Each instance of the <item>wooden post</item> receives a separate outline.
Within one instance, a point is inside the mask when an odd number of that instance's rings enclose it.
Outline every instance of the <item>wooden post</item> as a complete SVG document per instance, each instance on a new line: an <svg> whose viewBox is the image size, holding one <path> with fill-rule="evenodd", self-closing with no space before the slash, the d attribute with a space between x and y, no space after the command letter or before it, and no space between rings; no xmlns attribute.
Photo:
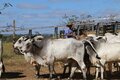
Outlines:
<svg viewBox="0 0 120 80"><path fill-rule="evenodd" d="M54 32L55 38L58 38L58 27L55 27Z"/></svg>
<svg viewBox="0 0 120 80"><path fill-rule="evenodd" d="M118 26L117 22L114 23L115 27L115 33L119 32L118 31L117 32Z"/></svg>
<svg viewBox="0 0 120 80"><path fill-rule="evenodd" d="M28 33L30 40L32 37L32 29L29 29L29 35Z"/></svg>
<svg viewBox="0 0 120 80"><path fill-rule="evenodd" d="M13 20L13 45L15 42L15 29L16 27L15 20Z"/></svg>
<svg viewBox="0 0 120 80"><path fill-rule="evenodd" d="M15 20L13 20L13 38L15 38L15 29L16 27Z"/></svg>
<svg viewBox="0 0 120 80"><path fill-rule="evenodd" d="M80 30L81 26L79 25L78 24L77 31L77 36L79 36L80 32Z"/></svg>
<svg viewBox="0 0 120 80"><path fill-rule="evenodd" d="M3 50L2 39L0 39L0 63L2 59Z"/></svg>

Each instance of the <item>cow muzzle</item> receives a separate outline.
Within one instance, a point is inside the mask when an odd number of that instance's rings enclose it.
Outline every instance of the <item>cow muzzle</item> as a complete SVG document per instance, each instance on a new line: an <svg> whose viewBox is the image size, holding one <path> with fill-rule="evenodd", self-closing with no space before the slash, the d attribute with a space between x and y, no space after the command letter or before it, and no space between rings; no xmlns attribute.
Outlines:
<svg viewBox="0 0 120 80"><path fill-rule="evenodd" d="M14 47L13 49L15 54L21 54L21 53L17 47Z"/></svg>
<svg viewBox="0 0 120 80"><path fill-rule="evenodd" d="M23 53L27 54L29 52L25 50L26 51L23 50L20 50L21 53Z"/></svg>

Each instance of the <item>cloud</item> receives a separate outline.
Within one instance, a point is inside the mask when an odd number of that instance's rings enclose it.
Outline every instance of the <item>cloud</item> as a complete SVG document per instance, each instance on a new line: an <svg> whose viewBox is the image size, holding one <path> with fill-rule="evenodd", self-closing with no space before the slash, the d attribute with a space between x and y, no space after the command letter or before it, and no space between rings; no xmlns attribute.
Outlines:
<svg viewBox="0 0 120 80"><path fill-rule="evenodd" d="M55 10L51 11L51 15L58 17L62 17L61 18L65 15L69 16L74 15L80 15L81 11L77 10L71 10L63 9L65 10L60 9L59 10Z"/></svg>
<svg viewBox="0 0 120 80"><path fill-rule="evenodd" d="M78 10L69 10L63 9L65 10L59 9L55 9L48 12L44 13L24 13L19 15L19 18L22 19L31 19L31 20L35 19L39 19L43 20L47 19L52 20L59 19L63 19L63 18L66 14L68 16L75 15L79 17L80 17L81 12L82 13L84 13Z"/></svg>
<svg viewBox="0 0 120 80"><path fill-rule="evenodd" d="M39 4L41 5L27 3L21 3L23 4L18 4L17 7L23 9L38 9L36 10L41 9L48 9L49 7L45 5Z"/></svg>
<svg viewBox="0 0 120 80"><path fill-rule="evenodd" d="M48 14L44 14L38 13L24 13L26 14L22 14L21 13L20 18L29 19L46 19L52 17Z"/></svg>
<svg viewBox="0 0 120 80"><path fill-rule="evenodd" d="M27 13L21 14L20 18L29 19L59 19L63 18L65 14L68 16L75 15L79 16L81 12L77 10L62 10L58 9L60 10L53 10L46 13Z"/></svg>

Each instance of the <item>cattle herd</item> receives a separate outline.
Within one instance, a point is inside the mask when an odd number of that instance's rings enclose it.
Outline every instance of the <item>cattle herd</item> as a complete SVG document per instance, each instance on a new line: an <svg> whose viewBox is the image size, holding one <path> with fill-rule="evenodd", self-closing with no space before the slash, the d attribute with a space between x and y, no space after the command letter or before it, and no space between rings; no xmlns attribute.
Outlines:
<svg viewBox="0 0 120 80"><path fill-rule="evenodd" d="M57 39L47 39L40 35L41 36L35 36L32 38L28 38L24 36L20 37L16 42L14 45L14 49L16 49L20 51L20 53L24 55L26 61L30 62L35 68L36 72L36 77L39 77L39 70L41 66L47 66L49 70L50 74L50 78L52 78L55 73L54 68L54 63L58 61L61 61L65 64L64 69L66 69L66 67L72 68L71 69L69 79L73 79L72 78L77 68L80 69L83 75L83 79L87 79L88 78L87 73L90 73L90 67L95 65L96 71L95 77L97 80L99 71L101 74L100 78L103 79L104 79L103 73L105 72L105 64L108 62L116 62L119 68L117 69L120 69L120 62L119 64L120 58L120 35L119 33L116 35L110 33L106 33L105 36L101 36L89 35L83 39L79 40L73 39L75 38ZM65 70L64 71L63 75L65 72Z"/></svg>

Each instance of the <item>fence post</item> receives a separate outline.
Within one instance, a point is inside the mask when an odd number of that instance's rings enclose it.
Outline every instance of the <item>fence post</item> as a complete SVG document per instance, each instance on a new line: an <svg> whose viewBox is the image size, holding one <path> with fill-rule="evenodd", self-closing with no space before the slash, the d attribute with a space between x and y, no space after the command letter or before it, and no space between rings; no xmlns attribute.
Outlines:
<svg viewBox="0 0 120 80"><path fill-rule="evenodd" d="M2 38L1 40L0 38L0 78L3 71L4 72L6 70L5 69L2 58L3 50ZM3 70L3 69L4 69L4 70Z"/></svg>
<svg viewBox="0 0 120 80"><path fill-rule="evenodd" d="M0 62L2 58L3 48L2 43L2 39L0 39Z"/></svg>
<svg viewBox="0 0 120 80"><path fill-rule="evenodd" d="M32 29L29 29L29 31L28 35L31 40L32 37Z"/></svg>
<svg viewBox="0 0 120 80"><path fill-rule="evenodd" d="M58 27L55 27L54 30L54 34L55 38L58 38Z"/></svg>

